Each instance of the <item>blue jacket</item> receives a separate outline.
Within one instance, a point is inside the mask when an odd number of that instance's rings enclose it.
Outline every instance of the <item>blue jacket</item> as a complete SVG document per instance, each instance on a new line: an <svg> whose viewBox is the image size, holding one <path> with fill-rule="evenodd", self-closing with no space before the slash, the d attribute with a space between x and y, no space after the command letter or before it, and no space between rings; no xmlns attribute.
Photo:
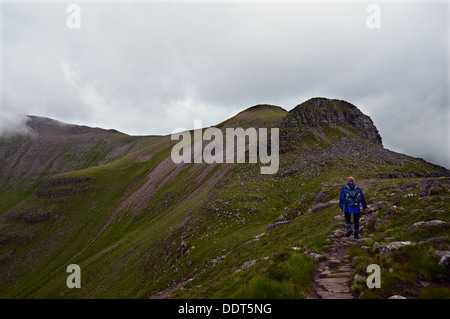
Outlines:
<svg viewBox="0 0 450 319"><path fill-rule="evenodd" d="M342 189L340 199L340 209L342 209L346 212L353 213L360 213L360 204L356 207L349 207L346 202L346 196L349 190L349 189L353 189L356 187L357 192L359 193L361 198L360 203L364 209L367 207L363 192L355 184L351 183L349 183Z"/></svg>

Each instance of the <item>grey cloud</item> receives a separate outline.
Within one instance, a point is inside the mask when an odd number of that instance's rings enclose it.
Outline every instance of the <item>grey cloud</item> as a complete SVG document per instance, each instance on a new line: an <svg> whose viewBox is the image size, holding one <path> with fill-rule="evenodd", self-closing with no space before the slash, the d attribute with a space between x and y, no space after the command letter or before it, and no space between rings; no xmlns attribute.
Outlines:
<svg viewBox="0 0 450 319"><path fill-rule="evenodd" d="M0 117L0 137L6 138L15 136L19 135L23 136L24 135L31 135L33 132L31 128L27 126L28 117L26 115L22 115L2 113Z"/></svg>
<svg viewBox="0 0 450 319"><path fill-rule="evenodd" d="M365 2L188 2L80 2L82 27L77 30L69 30L65 24L67 2L3 2L2 65L2 107L3 111L47 116L66 122L117 129L132 134L168 134L176 127L192 128L194 119L202 119L205 126L216 124L246 107L260 103L279 105L289 110L310 97L319 96L344 99L356 105L373 118L387 147L449 167L448 126L448 33L447 2L380 2L382 28L375 30L366 28L367 11Z"/></svg>

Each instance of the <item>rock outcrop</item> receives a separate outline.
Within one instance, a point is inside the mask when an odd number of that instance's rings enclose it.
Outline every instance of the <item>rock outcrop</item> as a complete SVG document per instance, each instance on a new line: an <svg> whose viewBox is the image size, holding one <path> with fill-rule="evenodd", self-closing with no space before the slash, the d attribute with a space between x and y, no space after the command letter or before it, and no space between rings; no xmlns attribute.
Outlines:
<svg viewBox="0 0 450 319"><path fill-rule="evenodd" d="M429 227L443 225L447 224L444 221L440 220L434 220L430 221L423 221L415 223L406 230L411 233L416 231L417 230L422 227Z"/></svg>
<svg viewBox="0 0 450 319"><path fill-rule="evenodd" d="M309 127L319 126L324 124L333 126L340 125L348 125L360 129L357 133L359 136L377 145L382 146L382 139L377 129L369 116L364 114L354 105L345 101L333 99L321 98L312 98L294 108L288 114L282 122L280 126L288 128L297 127L301 125Z"/></svg>
<svg viewBox="0 0 450 319"><path fill-rule="evenodd" d="M416 244L410 241L395 241L388 244L379 246L380 255L383 256L384 256L390 253L394 250L399 248L411 245L415 245Z"/></svg>

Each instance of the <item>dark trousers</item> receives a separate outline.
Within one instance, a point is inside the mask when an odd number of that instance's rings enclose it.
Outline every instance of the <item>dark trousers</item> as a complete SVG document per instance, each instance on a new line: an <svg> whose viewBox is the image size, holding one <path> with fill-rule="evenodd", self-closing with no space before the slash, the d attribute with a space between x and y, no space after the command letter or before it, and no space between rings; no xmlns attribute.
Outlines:
<svg viewBox="0 0 450 319"><path fill-rule="evenodd" d="M360 213L351 213L345 212L344 214L346 225L349 231L351 228L351 215L353 215L354 226L354 230L355 234L358 234L359 230L359 225Z"/></svg>

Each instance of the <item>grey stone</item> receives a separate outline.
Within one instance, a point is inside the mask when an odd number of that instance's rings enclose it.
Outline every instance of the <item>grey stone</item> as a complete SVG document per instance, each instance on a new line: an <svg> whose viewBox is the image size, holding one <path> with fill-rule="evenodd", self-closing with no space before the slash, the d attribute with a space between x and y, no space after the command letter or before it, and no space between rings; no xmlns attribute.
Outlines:
<svg viewBox="0 0 450 319"><path fill-rule="evenodd" d="M326 291L333 293L348 293L350 290L348 286L349 278L344 278L340 277L342 278L321 278L317 280L317 283L326 289Z"/></svg>
<svg viewBox="0 0 450 319"><path fill-rule="evenodd" d="M337 204L338 203L334 201L330 201L330 202L323 203L319 203L315 204L311 207L311 211L314 213L316 213L320 211L328 208L333 206Z"/></svg>
<svg viewBox="0 0 450 319"><path fill-rule="evenodd" d="M407 298L400 295L394 295L388 298L389 299L407 299Z"/></svg>
<svg viewBox="0 0 450 319"><path fill-rule="evenodd" d="M330 195L329 195L325 193L321 192L317 194L315 198L315 202L318 203L328 201L330 199Z"/></svg>
<svg viewBox="0 0 450 319"><path fill-rule="evenodd" d="M450 250L436 250L436 257L438 258L439 262L439 264L446 267L450 266Z"/></svg>
<svg viewBox="0 0 450 319"><path fill-rule="evenodd" d="M248 268L254 265L257 261L258 260L253 260L243 263L241 268L244 269Z"/></svg>
<svg viewBox="0 0 450 319"><path fill-rule="evenodd" d="M418 228L423 227L429 227L442 225L447 223L441 220L433 220L431 221L423 221L415 223L406 230L411 233L416 231Z"/></svg>
<svg viewBox="0 0 450 319"><path fill-rule="evenodd" d="M339 267L341 265L341 261L337 259L332 258L327 261L327 265L332 269Z"/></svg>
<svg viewBox="0 0 450 319"><path fill-rule="evenodd" d="M260 234L255 236L251 239L257 241L258 240L267 233L262 233Z"/></svg>
<svg viewBox="0 0 450 319"><path fill-rule="evenodd" d="M341 272L349 272L353 271L353 268L352 267L347 265L344 265L340 267L339 270Z"/></svg>
<svg viewBox="0 0 450 319"><path fill-rule="evenodd" d="M345 235L346 231L343 229L338 229L332 234L336 237L341 237Z"/></svg>
<svg viewBox="0 0 450 319"><path fill-rule="evenodd" d="M227 257L224 255L220 257L212 260L211 262L214 267L216 265L224 259Z"/></svg>
<svg viewBox="0 0 450 319"><path fill-rule="evenodd" d="M415 245L415 243L410 241L395 241L385 245L380 245L379 247L380 255L383 256L388 254L392 252L392 251L401 247L403 247L411 245Z"/></svg>
<svg viewBox="0 0 450 319"><path fill-rule="evenodd" d="M268 231L273 229L279 226L288 224L292 221L290 220L286 220L282 221L276 222L268 226L267 229Z"/></svg>
<svg viewBox="0 0 450 319"><path fill-rule="evenodd" d="M318 260L323 260L327 258L323 255L315 253L310 253L309 256L311 256L313 259Z"/></svg>
<svg viewBox="0 0 450 319"><path fill-rule="evenodd" d="M443 242L448 239L448 236L442 236L440 237L435 237L427 239L426 242L429 243L441 244Z"/></svg>
<svg viewBox="0 0 450 319"><path fill-rule="evenodd" d="M334 293L326 291L320 290L318 290L317 293L322 299L351 299L354 297L349 293Z"/></svg>

